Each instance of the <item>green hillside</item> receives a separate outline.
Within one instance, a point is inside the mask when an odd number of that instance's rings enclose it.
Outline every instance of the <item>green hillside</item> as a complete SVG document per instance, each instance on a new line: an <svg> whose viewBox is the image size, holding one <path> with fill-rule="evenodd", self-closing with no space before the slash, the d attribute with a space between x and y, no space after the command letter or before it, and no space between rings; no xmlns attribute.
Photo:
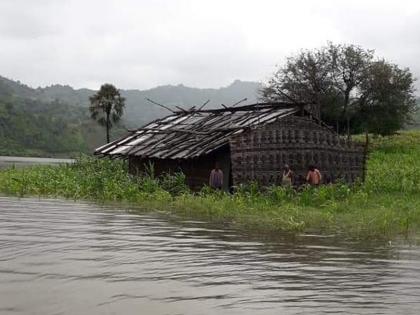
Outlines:
<svg viewBox="0 0 420 315"><path fill-rule="evenodd" d="M88 152L87 143L84 140L80 131L76 125L66 122L63 118L58 116L35 113L26 110L9 102L5 103L0 102L0 141L2 145L0 148L0 155L67 155L73 152ZM45 110L46 114L50 110Z"/></svg>
<svg viewBox="0 0 420 315"><path fill-rule="evenodd" d="M90 119L88 110L89 98L95 91L87 89L74 89L70 86L54 85L47 87L34 89L23 84L0 76L0 140L2 144L0 151L0 155L64 156L72 156L80 152L89 153L105 142L105 130ZM174 86L162 86L143 91L137 90L121 90L122 94L126 99L126 108L120 124L111 130L111 135L113 139L125 133L127 128L136 128L154 119L170 114L167 110L149 103L145 98L150 98L171 107L182 106L186 108L196 105L201 105L210 98L209 107L218 107L222 104L231 104L246 97L251 102L255 101L260 84L253 82L236 81L227 87L216 89L202 89L186 87L182 85Z"/></svg>
<svg viewBox="0 0 420 315"><path fill-rule="evenodd" d="M30 88L13 81L0 80L0 155L39 156L74 156L80 153L90 153L98 146L104 142L104 130L89 118L87 107L78 107L63 103L57 100L51 101L42 101L36 97L36 90ZM126 131L121 127L114 130L114 136L118 136Z"/></svg>

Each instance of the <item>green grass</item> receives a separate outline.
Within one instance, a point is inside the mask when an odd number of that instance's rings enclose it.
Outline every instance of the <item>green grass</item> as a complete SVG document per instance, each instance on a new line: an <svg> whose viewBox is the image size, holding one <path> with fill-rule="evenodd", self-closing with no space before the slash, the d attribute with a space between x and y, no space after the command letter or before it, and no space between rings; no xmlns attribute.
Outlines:
<svg viewBox="0 0 420 315"><path fill-rule="evenodd" d="M400 235L409 237L420 232L420 131L409 131L395 136L372 139L366 182L352 187L342 184L323 186L316 189L308 188L300 192L275 186L261 189L255 185L240 186L234 195L212 191L207 188L198 193L190 193L184 183L184 178L182 174L157 179L152 176L133 177L128 174L126 164L121 161L101 160L85 157L80 158L76 164L56 167L38 166L25 169L9 169L0 171L0 192L7 195L24 196L62 197L77 200L92 200L104 202L121 202L135 204L145 210L160 210L191 218L198 218L230 225L258 233L299 232L338 233L345 237L370 238L390 238Z"/></svg>

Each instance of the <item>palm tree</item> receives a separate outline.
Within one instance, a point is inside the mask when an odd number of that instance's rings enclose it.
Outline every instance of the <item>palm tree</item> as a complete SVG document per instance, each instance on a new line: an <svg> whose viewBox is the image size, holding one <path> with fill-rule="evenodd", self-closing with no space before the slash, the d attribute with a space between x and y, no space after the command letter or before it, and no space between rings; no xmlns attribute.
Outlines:
<svg viewBox="0 0 420 315"><path fill-rule="evenodd" d="M110 142L110 137L109 132L114 123L118 122L123 114L123 110L125 106L125 98L121 96L119 92L116 87L111 84L103 84L98 92L90 97L90 105L89 109L91 114L91 118L97 121L101 125L106 127L107 144Z"/></svg>

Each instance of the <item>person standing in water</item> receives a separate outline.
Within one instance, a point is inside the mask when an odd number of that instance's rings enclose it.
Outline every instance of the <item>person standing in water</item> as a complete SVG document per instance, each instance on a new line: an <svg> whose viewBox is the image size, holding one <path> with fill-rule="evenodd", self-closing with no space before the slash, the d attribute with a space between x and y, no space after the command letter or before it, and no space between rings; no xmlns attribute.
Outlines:
<svg viewBox="0 0 420 315"><path fill-rule="evenodd" d="M317 186L321 184L322 177L321 173L315 166L311 165L308 168L308 172L306 178L307 183L313 186Z"/></svg>
<svg viewBox="0 0 420 315"><path fill-rule="evenodd" d="M282 186L292 186L293 182L293 178L294 174L289 165L285 163L282 176Z"/></svg>
<svg viewBox="0 0 420 315"><path fill-rule="evenodd" d="M223 176L224 178L223 172L220 168L218 163L215 163L215 168L211 171L209 181L209 186L212 188L221 190L223 187Z"/></svg>

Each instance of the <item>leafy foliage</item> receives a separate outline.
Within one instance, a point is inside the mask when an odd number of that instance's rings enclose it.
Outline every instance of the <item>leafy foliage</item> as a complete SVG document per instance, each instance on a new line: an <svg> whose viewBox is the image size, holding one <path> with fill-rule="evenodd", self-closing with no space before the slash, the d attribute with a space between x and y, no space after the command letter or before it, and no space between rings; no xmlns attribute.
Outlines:
<svg viewBox="0 0 420 315"><path fill-rule="evenodd" d="M374 134L387 135L400 129L408 122L412 122L412 116L415 112L416 107L413 95L414 90L413 85L414 80L412 75L408 69L401 69L395 65L389 64L383 60L371 63L369 70L360 86L361 95L357 104L357 110L355 114L355 123L360 125L359 130L365 130Z"/></svg>
<svg viewBox="0 0 420 315"><path fill-rule="evenodd" d="M82 134L78 128L67 121L62 117L52 114L53 110L47 110L50 114L42 113L42 114L26 110L22 107L13 105L12 103L0 101L0 143L2 144L0 148L0 155L16 154L23 155L27 153L31 153L35 155L47 153L57 155L63 155L78 152L85 152L88 150ZM25 106L32 106L37 105L35 102L30 102Z"/></svg>

